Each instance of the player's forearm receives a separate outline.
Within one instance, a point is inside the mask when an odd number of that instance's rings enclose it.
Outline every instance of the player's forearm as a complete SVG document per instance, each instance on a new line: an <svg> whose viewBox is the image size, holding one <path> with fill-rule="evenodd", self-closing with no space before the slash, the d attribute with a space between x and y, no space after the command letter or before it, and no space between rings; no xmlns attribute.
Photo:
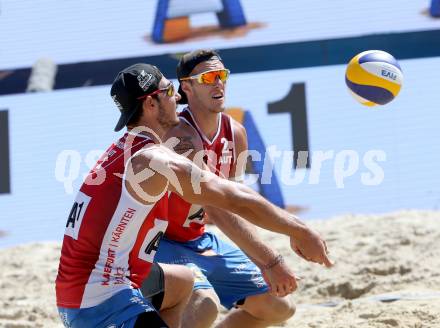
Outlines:
<svg viewBox="0 0 440 328"><path fill-rule="evenodd" d="M275 259L277 254L262 241L255 226L236 215L227 211L211 207L205 207L210 219L242 250L259 266L263 267Z"/></svg>
<svg viewBox="0 0 440 328"><path fill-rule="evenodd" d="M291 214L272 204L260 195L245 186L240 186L240 192L236 194L238 197L232 205L231 211L236 213L250 222L265 229L290 236L295 237L302 235L308 228L306 225Z"/></svg>
<svg viewBox="0 0 440 328"><path fill-rule="evenodd" d="M187 170L182 166L176 165L175 173L182 183L183 191L182 195L184 199L192 203L204 205L208 205L229 210L250 222L265 229L290 236L295 238L302 235L308 228L301 222L289 213L272 204L260 195L247 186L222 179L207 171L201 170L193 165L189 165ZM200 190L195 190L193 186L197 186ZM188 172L192 176L189 180Z"/></svg>

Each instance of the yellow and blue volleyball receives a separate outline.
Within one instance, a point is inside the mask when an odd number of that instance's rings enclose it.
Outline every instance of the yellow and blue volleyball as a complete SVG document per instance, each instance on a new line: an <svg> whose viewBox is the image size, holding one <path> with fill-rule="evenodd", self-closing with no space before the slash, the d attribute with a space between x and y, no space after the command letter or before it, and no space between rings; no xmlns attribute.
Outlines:
<svg viewBox="0 0 440 328"><path fill-rule="evenodd" d="M401 88L403 81L403 76L401 68L398 62L393 56L386 52L378 50L369 50L361 53L352 58L348 64L346 71L345 80L349 90L353 97L362 104L367 106L384 105L393 100L398 94Z"/></svg>

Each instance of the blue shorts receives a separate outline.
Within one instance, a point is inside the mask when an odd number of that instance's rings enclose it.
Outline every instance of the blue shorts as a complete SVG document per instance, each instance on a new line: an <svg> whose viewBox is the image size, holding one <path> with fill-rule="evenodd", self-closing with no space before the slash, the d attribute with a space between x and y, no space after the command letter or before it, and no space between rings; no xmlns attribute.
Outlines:
<svg viewBox="0 0 440 328"><path fill-rule="evenodd" d="M161 263L176 264L183 264L193 270L195 280L194 289L202 289L213 288L218 296L222 305L228 309L232 308L236 302L250 296L265 293L268 289L260 270L240 249L228 243L223 241L213 234L209 232L205 232L201 237L193 241L183 243L174 241L164 238L161 241L154 260ZM208 256L202 255L199 253L212 249L218 255Z"/></svg>
<svg viewBox="0 0 440 328"><path fill-rule="evenodd" d="M135 325L138 315L144 312L156 311L149 301L143 297L141 292L136 289L126 289L116 294L102 303L94 307L79 309L66 308L58 307L60 317L63 323L66 328L120 328L131 328Z"/></svg>

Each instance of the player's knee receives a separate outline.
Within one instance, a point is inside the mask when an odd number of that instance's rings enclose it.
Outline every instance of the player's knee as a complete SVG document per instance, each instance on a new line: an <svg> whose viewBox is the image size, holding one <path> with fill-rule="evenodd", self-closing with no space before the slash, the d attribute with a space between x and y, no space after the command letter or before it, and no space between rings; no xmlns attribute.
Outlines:
<svg viewBox="0 0 440 328"><path fill-rule="evenodd" d="M288 297L284 298L278 298L279 300L276 305L276 315L278 319L280 322L285 321L292 317L295 313L296 311L296 307L292 300Z"/></svg>
<svg viewBox="0 0 440 328"><path fill-rule="evenodd" d="M280 323L287 320L293 316L296 310L296 308L292 301L287 297L282 298L280 297L273 296L269 294L265 294L258 297L249 308L248 312L255 317L261 320L273 323Z"/></svg>
<svg viewBox="0 0 440 328"><path fill-rule="evenodd" d="M283 298L279 297L271 296L268 301L266 310L264 313L265 318L272 318L276 322L282 322L287 320L295 314L296 308L292 301L291 301L289 297L285 297Z"/></svg>
<svg viewBox="0 0 440 328"><path fill-rule="evenodd" d="M197 309L198 312L203 314L206 319L210 318L210 321L214 322L219 312L220 303L218 297L214 293L214 292L209 289L198 289L193 292L193 304Z"/></svg>
<svg viewBox="0 0 440 328"><path fill-rule="evenodd" d="M183 266L182 265L179 269L178 276L177 278L179 283L174 285L178 286L179 291L178 295L179 294L182 300L184 299L188 299L191 297L194 283L194 278L193 274L191 270Z"/></svg>
<svg viewBox="0 0 440 328"><path fill-rule="evenodd" d="M165 291L167 295L168 304L167 305L171 307L184 301L186 302L191 296L194 282L194 278L191 270L183 266L179 265L171 265L161 264L164 270L165 276Z"/></svg>

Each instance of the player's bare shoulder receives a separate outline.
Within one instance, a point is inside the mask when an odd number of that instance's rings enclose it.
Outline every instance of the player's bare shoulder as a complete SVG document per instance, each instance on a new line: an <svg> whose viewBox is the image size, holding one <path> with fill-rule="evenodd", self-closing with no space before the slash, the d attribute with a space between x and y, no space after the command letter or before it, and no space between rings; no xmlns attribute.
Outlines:
<svg viewBox="0 0 440 328"><path fill-rule="evenodd" d="M202 141L199 135L193 127L183 120L180 120L179 124L169 130L164 139L164 145L177 153L186 157L192 160L196 154L203 151L203 146Z"/></svg>
<svg viewBox="0 0 440 328"><path fill-rule="evenodd" d="M240 151L247 150L247 133L245 127L240 123L233 119L231 120L233 135L234 135L235 147L240 150Z"/></svg>
<svg viewBox="0 0 440 328"><path fill-rule="evenodd" d="M232 127L234 131L234 133L246 133L246 131L243 125L233 118L231 120Z"/></svg>
<svg viewBox="0 0 440 328"><path fill-rule="evenodd" d="M240 156L247 156L248 146L247 133L245 127L234 119L231 120L231 121L234 140L234 145L236 161Z"/></svg>

